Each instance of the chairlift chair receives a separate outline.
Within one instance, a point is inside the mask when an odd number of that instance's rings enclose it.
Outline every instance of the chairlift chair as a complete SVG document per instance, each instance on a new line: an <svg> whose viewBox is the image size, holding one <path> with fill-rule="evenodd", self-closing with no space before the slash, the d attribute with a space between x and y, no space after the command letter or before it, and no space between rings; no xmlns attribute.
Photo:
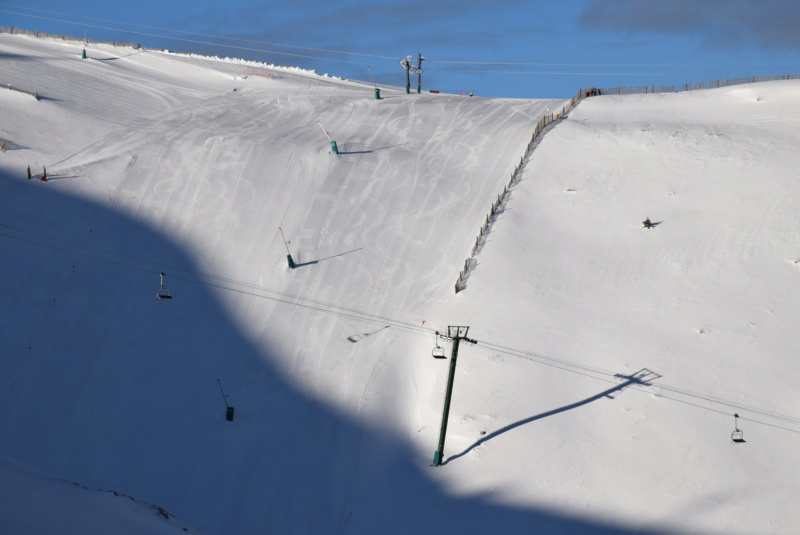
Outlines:
<svg viewBox="0 0 800 535"><path fill-rule="evenodd" d="M731 435L731 439L733 443L744 443L746 442L743 437L743 433L738 427L737 420L739 416L735 413L735 428Z"/></svg>
<svg viewBox="0 0 800 535"><path fill-rule="evenodd" d="M160 276L161 283L156 295L158 299L170 299L172 298L169 287L164 284L164 278L166 274L161 271Z"/></svg>
<svg viewBox="0 0 800 535"><path fill-rule="evenodd" d="M444 348L438 345L438 338L439 334L438 331L435 334L435 346L432 351L433 358L438 359L446 359Z"/></svg>

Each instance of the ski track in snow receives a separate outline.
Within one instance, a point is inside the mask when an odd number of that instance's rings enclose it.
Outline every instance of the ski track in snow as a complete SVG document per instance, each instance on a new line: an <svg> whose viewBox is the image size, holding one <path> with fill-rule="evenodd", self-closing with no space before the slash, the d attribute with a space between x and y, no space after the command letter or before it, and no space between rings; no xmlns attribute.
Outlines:
<svg viewBox="0 0 800 535"><path fill-rule="evenodd" d="M798 474L795 345L799 186L792 180L798 136L797 82L779 82L692 93L587 99L540 138L481 249L466 291L453 295L453 284L481 224L520 158L541 115L565 102L412 95L387 87L377 102L369 85L274 69L276 79L242 75L246 67L234 63L97 45L83 62L79 45L0 34L3 73L12 85L40 91L42 101L0 90L0 135L16 148L0 155L4 240L2 284L0 398L9 411L0 424L0 454L93 488L113 488L162 507L210 533L298 533L527 532L624 535L636 533L790 533L800 528L792 500ZM478 345L461 344L443 467L429 468L437 442L448 362L430 358L433 333L450 325L469 325ZM20 179L26 165L48 165L48 183ZM733 447L728 440L736 410L749 442ZM162 269L176 298L162 303L154 295ZM215 379L221 379L237 418L227 423ZM290 271L279 226L298 267ZM646 216L658 224L646 232L639 227ZM335 157L320 124L338 144ZM657 377L646 385L624 377Z"/></svg>

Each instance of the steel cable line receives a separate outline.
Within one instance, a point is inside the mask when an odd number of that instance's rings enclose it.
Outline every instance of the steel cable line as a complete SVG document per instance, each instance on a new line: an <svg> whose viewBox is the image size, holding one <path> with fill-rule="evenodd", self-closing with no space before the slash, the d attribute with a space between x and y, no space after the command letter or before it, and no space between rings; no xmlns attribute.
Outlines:
<svg viewBox="0 0 800 535"><path fill-rule="evenodd" d="M401 329L423 333L427 336L434 333L434 329L422 327L409 323L352 309L280 292L237 281L233 279L194 272L173 266L169 269L174 269L188 274L210 278L231 284L244 286L256 291L249 291L211 282L206 282L186 277L170 276L174 279L292 305L330 313L359 320L382 324L388 324ZM543 355L506 347L498 344L479 341L477 345L485 347L493 351L612 384L618 384L619 376L611 372ZM746 410L772 418L800 424L800 419L778 415L766 411L692 393L672 387L658 385L660 390L708 402ZM155 273L159 272L122 262L80 252L72 249L39 242L0 232L0 237L4 237L148 273ZM677 402L713 412L730 416L727 412L698 404L640 387L630 386L626 388L668 400ZM79 246L149 264L158 265L158 263L132 256L72 242L67 242ZM740 417L740 419L799 434L800 430L791 429L752 418ZM60 241L64 240L43 234L0 223L0 227L4 227ZM281 297L274 297L257 293L258 291L276 294Z"/></svg>
<svg viewBox="0 0 800 535"><path fill-rule="evenodd" d="M555 72L533 71L506 71L490 70L450 69L428 69L440 72L462 73L479 74L512 74L541 75L580 75L603 76L674 76L678 73L643 73L639 72L633 73L620 73L598 72Z"/></svg>
<svg viewBox="0 0 800 535"><path fill-rule="evenodd" d="M733 65L724 65L717 63L627 63L623 62L619 63L570 63L548 62L494 62L472 61L430 60L425 60L430 63L462 65L485 65L489 66L493 65L504 66L535 66L544 67L548 66L567 67L649 67L672 68L729 68ZM764 67L763 63L751 64L737 64L732 66L741 67ZM797 65L797 61L793 59L789 60L785 60L787 65Z"/></svg>
<svg viewBox="0 0 800 535"><path fill-rule="evenodd" d="M122 25L137 28L141 28L240 42L261 44L306 50L393 60L399 60L396 57L311 47L232 37L137 24L121 21L76 15L64 12L33 8L0 2L0 6L36 12L77 18L87 20ZM674 63L670 62L644 63L639 62L633 63L622 62L610 63L564 62L550 62L544 61L528 62L456 60L449 60L425 59L430 64L521 66L585 67L650 67L673 68L728 68L732 65L722 65L718 63ZM735 67L764 67L763 63L750 63L740 64L736 63ZM497 71L473 71L469 70L457 71L446 69L427 69L448 72L499 72ZM79 21L64 21L57 19L47 19L74 24L84 24ZM6 13L34 17L30 14L1 11ZM535 73L521 70L520 74L552 74L550 73ZM792 62L786 64L797 65L795 60L785 60ZM574 73L578 74L596 74L594 73Z"/></svg>
<svg viewBox="0 0 800 535"><path fill-rule="evenodd" d="M581 370L580 374L590 377L593 377L586 372L596 373L607 376L617 376L611 372L542 355L528 352L524 352L516 349L489 343L479 343L497 352L530 360L569 371L574 371L563 367L575 368ZM764 415L772 418L784 420L788 422L800 424L800 419L792 417L784 416L761 409L742 405L715 398L710 397L666 385L659 384L655 386L661 390L694 398L703 400L708 402L746 410Z"/></svg>
<svg viewBox="0 0 800 535"><path fill-rule="evenodd" d="M0 13L4 13L75 25L89 27L152 37L174 40L191 43L209 45L248 51L280 55L325 61L363 65L367 65L367 63L347 60L305 55L294 53L276 51L235 45L231 44L217 43L173 36L155 34L144 32L77 22L29 14L13 12L5 10L0 10ZM371 63L369 65L389 68L388 66ZM398 65L396 68L403 68Z"/></svg>
<svg viewBox="0 0 800 535"><path fill-rule="evenodd" d="M82 19L114 24L119 24L132 27L149 29L183 34L242 42L262 44L307 50L349 55L363 56L383 59L398 60L398 58L393 57L329 49L308 47L255 40L223 36L166 28L136 24L119 21L89 17L54 11L25 7L12 4L0 3L0 6L5 6L18 9L22 9L55 15L80 18ZM33 16L23 13L13 13L22 16ZM77 21L72 24L83 24Z"/></svg>
<svg viewBox="0 0 800 535"><path fill-rule="evenodd" d="M24 7L13 4L0 3L0 5L20 9L87 20L127 26L237 42L259 44L304 50L398 61L395 57L348 51L292 45L179 30L76 15L55 11ZM520 66L585 67L650 67L673 68L730 68L730 65L711 64L634 63L509 62L446 60L428 59L429 64ZM96 28L200 44L225 47L243 50L321 60L366 65L366 63L253 48L208 41L204 41L89 24L83 22L66 20L4 10L0 12L21 16ZM514 71L437 68L427 68L428 71L480 74L558 75L639 76L674 76L680 73L648 73L636 72L632 73L612 72L555 72L533 71ZM764 64L738 64L734 67L764 67ZM393 68L402 68L394 65L390 66L377 64L376 67Z"/></svg>
<svg viewBox="0 0 800 535"><path fill-rule="evenodd" d="M541 355L522 351L490 343L479 342L479 344L500 353L556 368L604 382L615 383L619 382L618 376L610 372ZM793 417L779 415L768 411L698 394L661 384L655 384L656 389L719 405L723 405L741 410L743 409L764 416L800 425L800 419ZM639 387L630 386L628 388L673 401L676 401L722 414L730 415L730 413L666 395L660 392L655 392ZM800 431L786 428L751 418L747 418L747 420L778 428L788 430L800 434ZM591 374L598 374L607 376L607 378L595 376Z"/></svg>
<svg viewBox="0 0 800 535"><path fill-rule="evenodd" d="M241 286L253 291L235 288L216 283L203 281L193 278L170 275L173 279L226 290L280 302L334 313L349 317L377 323L384 323L408 330L416 330L429 334L434 331L409 323L382 316L367 313L354 309L326 303L316 300L286 293L235 280L230 278L199 272L195 272L175 266L166 265L141 258L78 243L67 241L68 244L89 249L94 251L160 267L155 270L141 267L128 263L81 252L71 248L44 243L0 232L0 236L17 240L44 247L149 273L158 273L165 268L181 272L198 277L203 277L232 285ZM66 241L55 237L9 225L0 223L1 227L29 233L42 237L59 241ZM261 292L273 294L280 297L274 297L256 292Z"/></svg>

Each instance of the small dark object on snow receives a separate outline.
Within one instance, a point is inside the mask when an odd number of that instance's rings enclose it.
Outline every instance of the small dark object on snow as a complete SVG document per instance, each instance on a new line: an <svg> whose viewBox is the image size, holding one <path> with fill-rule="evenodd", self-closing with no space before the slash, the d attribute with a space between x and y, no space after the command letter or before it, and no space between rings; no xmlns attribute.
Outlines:
<svg viewBox="0 0 800 535"><path fill-rule="evenodd" d="M643 222L643 226L648 229L653 227L651 226L653 226L648 216Z"/></svg>
<svg viewBox="0 0 800 535"><path fill-rule="evenodd" d="M28 164L27 171L27 176L28 180L31 180L32 176L31 169L30 171L30 167Z"/></svg>

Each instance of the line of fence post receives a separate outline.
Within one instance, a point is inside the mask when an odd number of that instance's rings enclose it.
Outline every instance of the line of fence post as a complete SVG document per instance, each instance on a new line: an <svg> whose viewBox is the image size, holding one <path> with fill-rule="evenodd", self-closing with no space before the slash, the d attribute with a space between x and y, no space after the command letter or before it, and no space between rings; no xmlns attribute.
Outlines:
<svg viewBox="0 0 800 535"><path fill-rule="evenodd" d="M534 148L537 141L547 126L553 122L562 118L585 96L582 90L558 113L543 116L537 124L523 154L519 162L512 172L508 182L492 204L483 224L479 230L472 249L463 269L459 272L455 286L455 293L458 293L466 288L466 282L471 272L477 264L476 257L480 251L499 211L505 206L512 188L519 181L522 169Z"/></svg>
<svg viewBox="0 0 800 535"><path fill-rule="evenodd" d="M511 175L510 180L496 200L492 205L484 223L480 228L469 257L465 263L464 269L460 271L455 286L455 294L466 288L466 281L471 271L476 264L475 256L479 253L497 213L506 203L512 187L516 184L519 179L521 169L533 150L536 142L546 127L554 121L563 117L583 99L594 96L615 94L619 95L628 94L649 94L675 92L679 90L676 86L645 86L641 87L626 87L581 89L562 110L561 113L544 116L537 124L523 156ZM774 76L758 77L752 77L691 84L684 84L683 91L717 88L750 83L783 80L795 80L800 79L800 74L787 74Z"/></svg>

